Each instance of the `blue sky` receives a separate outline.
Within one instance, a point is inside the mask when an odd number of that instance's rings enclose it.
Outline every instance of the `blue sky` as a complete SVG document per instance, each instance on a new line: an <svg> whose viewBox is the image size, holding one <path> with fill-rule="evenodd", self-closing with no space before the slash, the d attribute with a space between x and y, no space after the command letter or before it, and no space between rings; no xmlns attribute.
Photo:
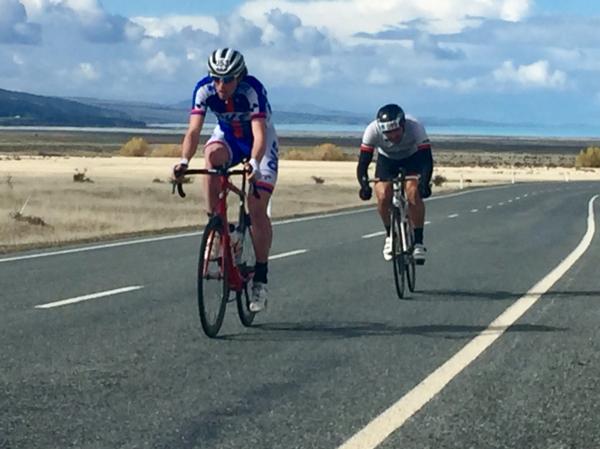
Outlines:
<svg viewBox="0 0 600 449"><path fill-rule="evenodd" d="M163 103L175 103L190 98L195 82L206 73L205 60L212 49L230 45L243 51L250 71L266 85L273 107L290 107L304 103L340 110L371 112L383 103L397 102L414 115L445 118L467 118L514 123L537 123L552 125L600 123L600 5L590 1L510 0L387 0L378 2L370 0L235 0L135 1L109 0L0 0L0 87L48 95L81 96Z"/></svg>

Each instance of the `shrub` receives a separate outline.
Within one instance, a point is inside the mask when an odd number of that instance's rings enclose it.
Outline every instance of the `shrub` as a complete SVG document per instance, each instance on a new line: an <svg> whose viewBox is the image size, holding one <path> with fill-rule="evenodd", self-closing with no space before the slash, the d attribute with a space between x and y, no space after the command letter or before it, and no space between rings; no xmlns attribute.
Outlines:
<svg viewBox="0 0 600 449"><path fill-rule="evenodd" d="M287 151L284 155L284 159L297 160L307 160L330 161L342 161L355 160L355 156L347 154L339 147L337 145L329 143L325 143L306 150L300 149L294 149Z"/></svg>
<svg viewBox="0 0 600 449"><path fill-rule="evenodd" d="M576 167L600 167L600 147L591 146L586 149L581 151L576 158Z"/></svg>
<svg viewBox="0 0 600 449"><path fill-rule="evenodd" d="M447 181L447 178L443 176L438 174L439 175L435 175L432 180L433 184L438 187L440 186Z"/></svg>
<svg viewBox="0 0 600 449"><path fill-rule="evenodd" d="M181 146L176 144L162 144L157 146L153 147L152 151L150 155L152 157L181 157Z"/></svg>
<svg viewBox="0 0 600 449"><path fill-rule="evenodd" d="M85 168L82 173L77 169L75 169L75 173L73 176L73 182L79 182L83 183L84 182L88 182L92 183L93 182L90 178L86 177L87 168Z"/></svg>
<svg viewBox="0 0 600 449"><path fill-rule="evenodd" d="M120 148L119 154L123 156L135 157L139 157L146 156L150 149L149 144L142 138L138 137L134 137L131 139Z"/></svg>

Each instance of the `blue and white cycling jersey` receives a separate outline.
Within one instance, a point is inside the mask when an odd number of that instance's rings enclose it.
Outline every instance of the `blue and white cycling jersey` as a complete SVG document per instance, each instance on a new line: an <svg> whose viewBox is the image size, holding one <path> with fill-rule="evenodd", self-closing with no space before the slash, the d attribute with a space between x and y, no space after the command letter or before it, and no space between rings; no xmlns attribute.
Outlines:
<svg viewBox="0 0 600 449"><path fill-rule="evenodd" d="M216 116L218 123L211 137L206 145L216 142L224 143L228 147L231 157L231 166L239 163L241 159L250 156L253 142L251 123L252 119L259 118L265 119L266 129L266 151L261 162L260 167L263 177L263 182L269 184L271 191L277 179L278 157L278 145L277 136L271 120L272 113L265 88L255 77L247 75L239 83L232 97L226 101L219 98L211 77L207 76L199 81L194 90L191 114L206 115L208 110L212 111Z"/></svg>

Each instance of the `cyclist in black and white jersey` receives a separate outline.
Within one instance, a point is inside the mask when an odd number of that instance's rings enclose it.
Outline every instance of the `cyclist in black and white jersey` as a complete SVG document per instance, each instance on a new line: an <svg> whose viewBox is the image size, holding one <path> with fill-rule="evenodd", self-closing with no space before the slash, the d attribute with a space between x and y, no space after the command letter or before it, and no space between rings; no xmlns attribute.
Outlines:
<svg viewBox="0 0 600 449"><path fill-rule="evenodd" d="M188 129L182 143L181 161L173 167L173 176L177 179L183 177L191 159L196 153L205 117L209 110L215 114L218 122L204 147L205 168L211 168L236 165L244 159L249 159L245 167L252 171L248 178L260 194L258 199L251 194L248 198L248 206L252 224L256 263L249 308L253 312L259 312L266 307L268 260L272 239L272 225L266 209L277 180L278 164L278 140L271 118L271 109L265 89L259 80L249 75L242 54L234 49L224 48L215 50L208 59L208 74L199 81L194 89ZM218 202L219 179L210 176L206 178L207 213L212 214Z"/></svg>
<svg viewBox="0 0 600 449"><path fill-rule="evenodd" d="M364 131L357 170L357 176L360 186L359 196L363 200L369 200L373 193L368 181L368 167L377 151L375 177L383 180L392 179L398 175L401 167L406 170L407 175L420 175L420 180L407 180L405 187L409 205L409 215L414 225L415 237L414 258L417 263L424 264L426 256L426 249L423 243L423 232L425 217L425 206L422 199L431 196L430 182L433 169L433 161L430 141L422 124L410 116L406 116L402 108L395 104L388 104L379 109L376 120L372 121ZM392 257L392 251L390 233L390 210L393 192L391 182L379 181L375 183L377 207L386 231L386 236L383 251L384 258L389 261Z"/></svg>

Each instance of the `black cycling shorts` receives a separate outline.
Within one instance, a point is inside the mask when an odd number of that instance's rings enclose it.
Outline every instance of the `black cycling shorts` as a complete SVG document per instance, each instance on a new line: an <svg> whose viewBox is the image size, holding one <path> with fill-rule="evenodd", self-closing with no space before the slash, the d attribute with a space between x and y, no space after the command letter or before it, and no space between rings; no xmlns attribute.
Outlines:
<svg viewBox="0 0 600 449"><path fill-rule="evenodd" d="M430 149L425 150L419 150L412 155L406 158L397 160L389 158L381 154L378 154L375 172L375 177L383 180L392 179L398 176L400 168L404 168L407 175L420 175L426 177L431 174L433 163ZM428 184L429 179L424 180Z"/></svg>

